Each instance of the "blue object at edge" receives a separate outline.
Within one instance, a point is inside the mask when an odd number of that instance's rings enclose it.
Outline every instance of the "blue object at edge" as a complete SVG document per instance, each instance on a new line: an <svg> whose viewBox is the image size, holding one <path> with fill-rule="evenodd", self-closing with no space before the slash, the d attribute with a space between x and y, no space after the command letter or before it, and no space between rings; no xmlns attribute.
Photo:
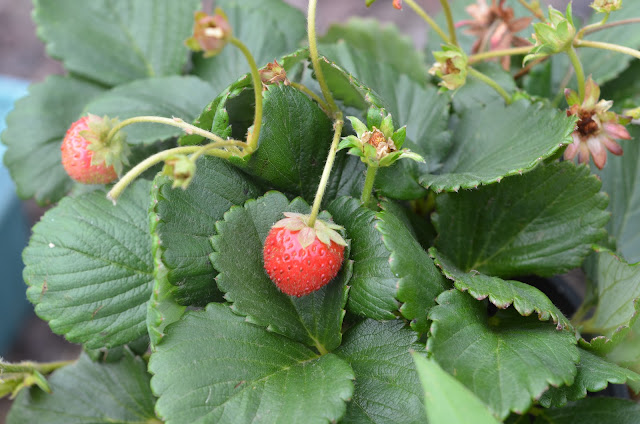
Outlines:
<svg viewBox="0 0 640 424"><path fill-rule="evenodd" d="M0 356L6 354L18 332L24 319L31 309L26 299L26 287L23 281L22 274L23 266L21 253L26 244L28 237L28 226L19 201L15 192L15 187L7 169L2 164L1 160L6 149L4 145L0 144L0 267L2 271L2 279L0 283ZM4 130L6 116L17 99L27 94L28 82L18 79L0 76L0 133Z"/></svg>

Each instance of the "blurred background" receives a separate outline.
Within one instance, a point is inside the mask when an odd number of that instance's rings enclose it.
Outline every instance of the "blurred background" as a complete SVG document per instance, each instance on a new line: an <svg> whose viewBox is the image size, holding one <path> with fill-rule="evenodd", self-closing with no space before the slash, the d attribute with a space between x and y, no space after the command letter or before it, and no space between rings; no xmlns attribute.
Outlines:
<svg viewBox="0 0 640 424"><path fill-rule="evenodd" d="M21 252L27 241L31 226L36 222L44 211L31 201L20 201L16 198L13 185L6 170L0 165L0 268L2 275L0 282L0 356L9 361L33 360L38 361L49 361L75 358L79 353L80 347L67 343L62 337L53 334L46 323L36 317L31 306L26 300L24 283L21 275L22 269ZM43 45L35 34L36 29L31 19L32 2L24 0L0 0L0 93L0 133L4 128L4 118L15 100L26 94L29 83L42 81L47 75L64 72L59 63L47 57ZM412 38L418 47L422 47L427 39L424 22L407 7L402 11L393 10L390 0L378 0L371 8L365 8L365 0L320 0L318 7L318 30L321 35L332 22L345 22L350 16L375 17L383 21L393 22ZM440 0L416 0L429 14L436 14L440 7ZM583 16L588 13L589 0L574 0L574 12ZM0 424L4 423L10 401L0 399ZM284 0L302 10L306 9L307 0ZM557 8L566 6L567 0L548 1ZM0 159L5 148L0 143ZM212 4L211 0L205 0L205 4ZM517 1L507 0L508 4Z"/></svg>

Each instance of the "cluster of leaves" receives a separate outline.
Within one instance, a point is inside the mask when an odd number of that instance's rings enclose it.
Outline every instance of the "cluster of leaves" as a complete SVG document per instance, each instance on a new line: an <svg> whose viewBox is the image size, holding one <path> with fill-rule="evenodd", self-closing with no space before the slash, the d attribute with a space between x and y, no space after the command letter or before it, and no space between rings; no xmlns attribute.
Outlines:
<svg viewBox="0 0 640 424"><path fill-rule="evenodd" d="M616 382L640 391L639 323L640 269L628 263L640 260L640 146L628 142L624 157L613 158L597 179L588 167L554 160L571 139L575 121L545 99L526 95L509 106L488 87L472 79L453 96L439 91L429 78L425 57L393 28L358 19L332 29L320 40L321 64L330 89L345 112L364 118L370 105L384 107L407 132L404 146L426 158L424 164L405 160L380 171L376 183L378 209L368 209L358 199L364 180L364 163L342 151L338 154L323 205L334 221L344 227L350 244L341 273L328 285L306 297L292 298L279 292L262 269L262 244L272 224L286 212L309 213L332 137L332 121L317 104L292 86L270 85L264 93L263 125L258 150L245 161L200 157L195 177L187 190L172 189L169 177L150 173L129 188L114 207L105 197L104 187L76 188L59 163L59 145L68 125L86 112L122 118L147 114L179 117L222 136L242 137L251 124L253 91L241 53L228 48L215 58L189 57L184 45L200 0L35 1L35 20L50 55L62 61L68 73L34 85L8 118L6 161L22 197L56 204L35 227L24 257L28 298L53 331L84 347L85 352L76 363L58 370L48 380L52 395L34 387L17 395L8 423L208 422L403 423L491 423L515 420L533 407L539 423L635 422L640 414L637 404L623 399L583 398ZM263 65L277 57L292 79L318 91L305 49L295 50L305 37L305 16L279 0L218 0L234 31ZM577 328L554 303L567 287L553 278L546 295L523 277L559 275L584 263L591 283L585 309L596 311ZM143 124L125 129L138 158L171 145L201 143L197 135L180 136L178 129ZM616 61L600 80L612 80L609 90L621 101L639 96L611 79L639 63ZM509 74L490 63L484 68L510 92L520 90ZM553 87L553 72L533 74L525 84ZM461 14L465 1L454 2L454 14ZM609 63L601 56L584 63ZM593 244L609 245L593 252Z"/></svg>

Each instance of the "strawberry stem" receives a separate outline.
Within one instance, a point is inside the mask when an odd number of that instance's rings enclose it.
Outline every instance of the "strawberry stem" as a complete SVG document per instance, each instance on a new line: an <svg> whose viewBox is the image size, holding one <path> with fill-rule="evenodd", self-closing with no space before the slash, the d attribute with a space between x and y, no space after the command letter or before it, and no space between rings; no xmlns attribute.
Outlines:
<svg viewBox="0 0 640 424"><path fill-rule="evenodd" d="M478 71L471 67L468 67L468 71L469 75L474 77L480 80L485 83L491 87L499 94L504 98L506 104L510 104L512 102L512 98L505 89L501 87L498 83L491 78L484 74Z"/></svg>
<svg viewBox="0 0 640 424"><path fill-rule="evenodd" d="M361 197L361 200L364 206L368 206L373 188L375 179L377 173L378 167L368 165L367 171L364 185Z"/></svg>
<svg viewBox="0 0 640 424"><path fill-rule="evenodd" d="M447 44L451 43L451 41L447 35L429 15L413 0L404 0L407 5L411 8L441 37L443 41Z"/></svg>
<svg viewBox="0 0 640 424"><path fill-rule="evenodd" d="M319 56L317 46L317 40L315 24L316 24L316 12L317 0L309 0L308 11L308 27L307 25L310 57L315 75L324 97L329 107L329 109L336 118L336 123L343 118L338 117L338 108L335 102L327 84L322 70L320 64Z"/></svg>
<svg viewBox="0 0 640 424"><path fill-rule="evenodd" d="M566 52L573 66L576 76L578 87L578 92L581 103L584 99L585 93L585 77L582 65L578 57L574 48L570 47Z"/></svg>
<svg viewBox="0 0 640 424"><path fill-rule="evenodd" d="M489 51L479 53L472 55L468 56L468 63L472 64L473 63L486 59L498 57L518 55L525 54L529 53L533 46L526 46L524 47L520 47Z"/></svg>
<svg viewBox="0 0 640 424"><path fill-rule="evenodd" d="M310 228L314 228L315 222L321 206L323 196L325 192L333 164L334 163L337 149L341 136L342 130L344 123L341 112L337 112L337 118L334 124L334 136L332 142L318 188L312 208L311 214L308 221L308 225Z"/></svg>
<svg viewBox="0 0 640 424"><path fill-rule="evenodd" d="M252 82L254 90L255 100L255 111L253 129L249 138L247 141L248 149L247 153L250 153L256 150L258 146L258 141L260 133L262 121L263 110L262 83L257 65L250 51L239 39L232 37L229 41L242 52L246 59L251 70Z"/></svg>
<svg viewBox="0 0 640 424"><path fill-rule="evenodd" d="M69 361L63 361L44 363L39 363L28 361L26 361L14 364L2 362L0 360L0 374L11 373L27 373L37 371L45 375L50 373L58 369L75 363L74 359Z"/></svg>
<svg viewBox="0 0 640 424"><path fill-rule="evenodd" d="M456 36L455 26L452 15L451 9L449 4L449 0L440 0L441 5L444 13L446 17L449 34L450 40L453 45L458 45L458 42Z"/></svg>
<svg viewBox="0 0 640 424"><path fill-rule="evenodd" d="M210 132L190 124L179 118L170 118L155 116L137 116L122 121L112 128L107 135L107 145L119 130L129 125L137 123L155 123L167 125L180 128L188 134L197 134L215 142L223 142L228 141Z"/></svg>
<svg viewBox="0 0 640 424"><path fill-rule="evenodd" d="M195 145L197 146L186 146L178 147L162 151L147 158L133 168L118 181L107 194L107 198L111 200L114 204L125 189L140 175L145 171L158 163L163 161L172 155L181 154L197 153L204 150L207 155L214 156L226 159L232 155L229 151L218 149L224 147L234 147L247 145L243 142L235 140L221 140L223 141L211 143L205 146Z"/></svg>

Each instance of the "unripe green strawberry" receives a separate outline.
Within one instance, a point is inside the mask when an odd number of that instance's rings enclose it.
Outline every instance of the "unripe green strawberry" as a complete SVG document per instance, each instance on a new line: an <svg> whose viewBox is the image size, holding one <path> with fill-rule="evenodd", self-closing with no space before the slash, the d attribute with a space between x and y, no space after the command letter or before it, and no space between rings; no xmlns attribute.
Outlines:
<svg viewBox="0 0 640 424"><path fill-rule="evenodd" d="M126 161L126 154L128 147L124 141L124 134L119 132L107 140L110 129L118 122L93 115L88 115L74 122L68 130L61 145L62 165L69 176L80 183L89 184L107 184L115 180L122 168L122 163Z"/></svg>
<svg viewBox="0 0 640 424"><path fill-rule="evenodd" d="M276 223L271 229L265 241L263 254L265 269L270 278L282 292L288 295L300 297L306 295L319 289L331 281L338 273L343 263L345 242L335 229L340 227L334 224L316 220L314 228L310 228L307 223L309 217L301 214L285 213L286 218Z"/></svg>

